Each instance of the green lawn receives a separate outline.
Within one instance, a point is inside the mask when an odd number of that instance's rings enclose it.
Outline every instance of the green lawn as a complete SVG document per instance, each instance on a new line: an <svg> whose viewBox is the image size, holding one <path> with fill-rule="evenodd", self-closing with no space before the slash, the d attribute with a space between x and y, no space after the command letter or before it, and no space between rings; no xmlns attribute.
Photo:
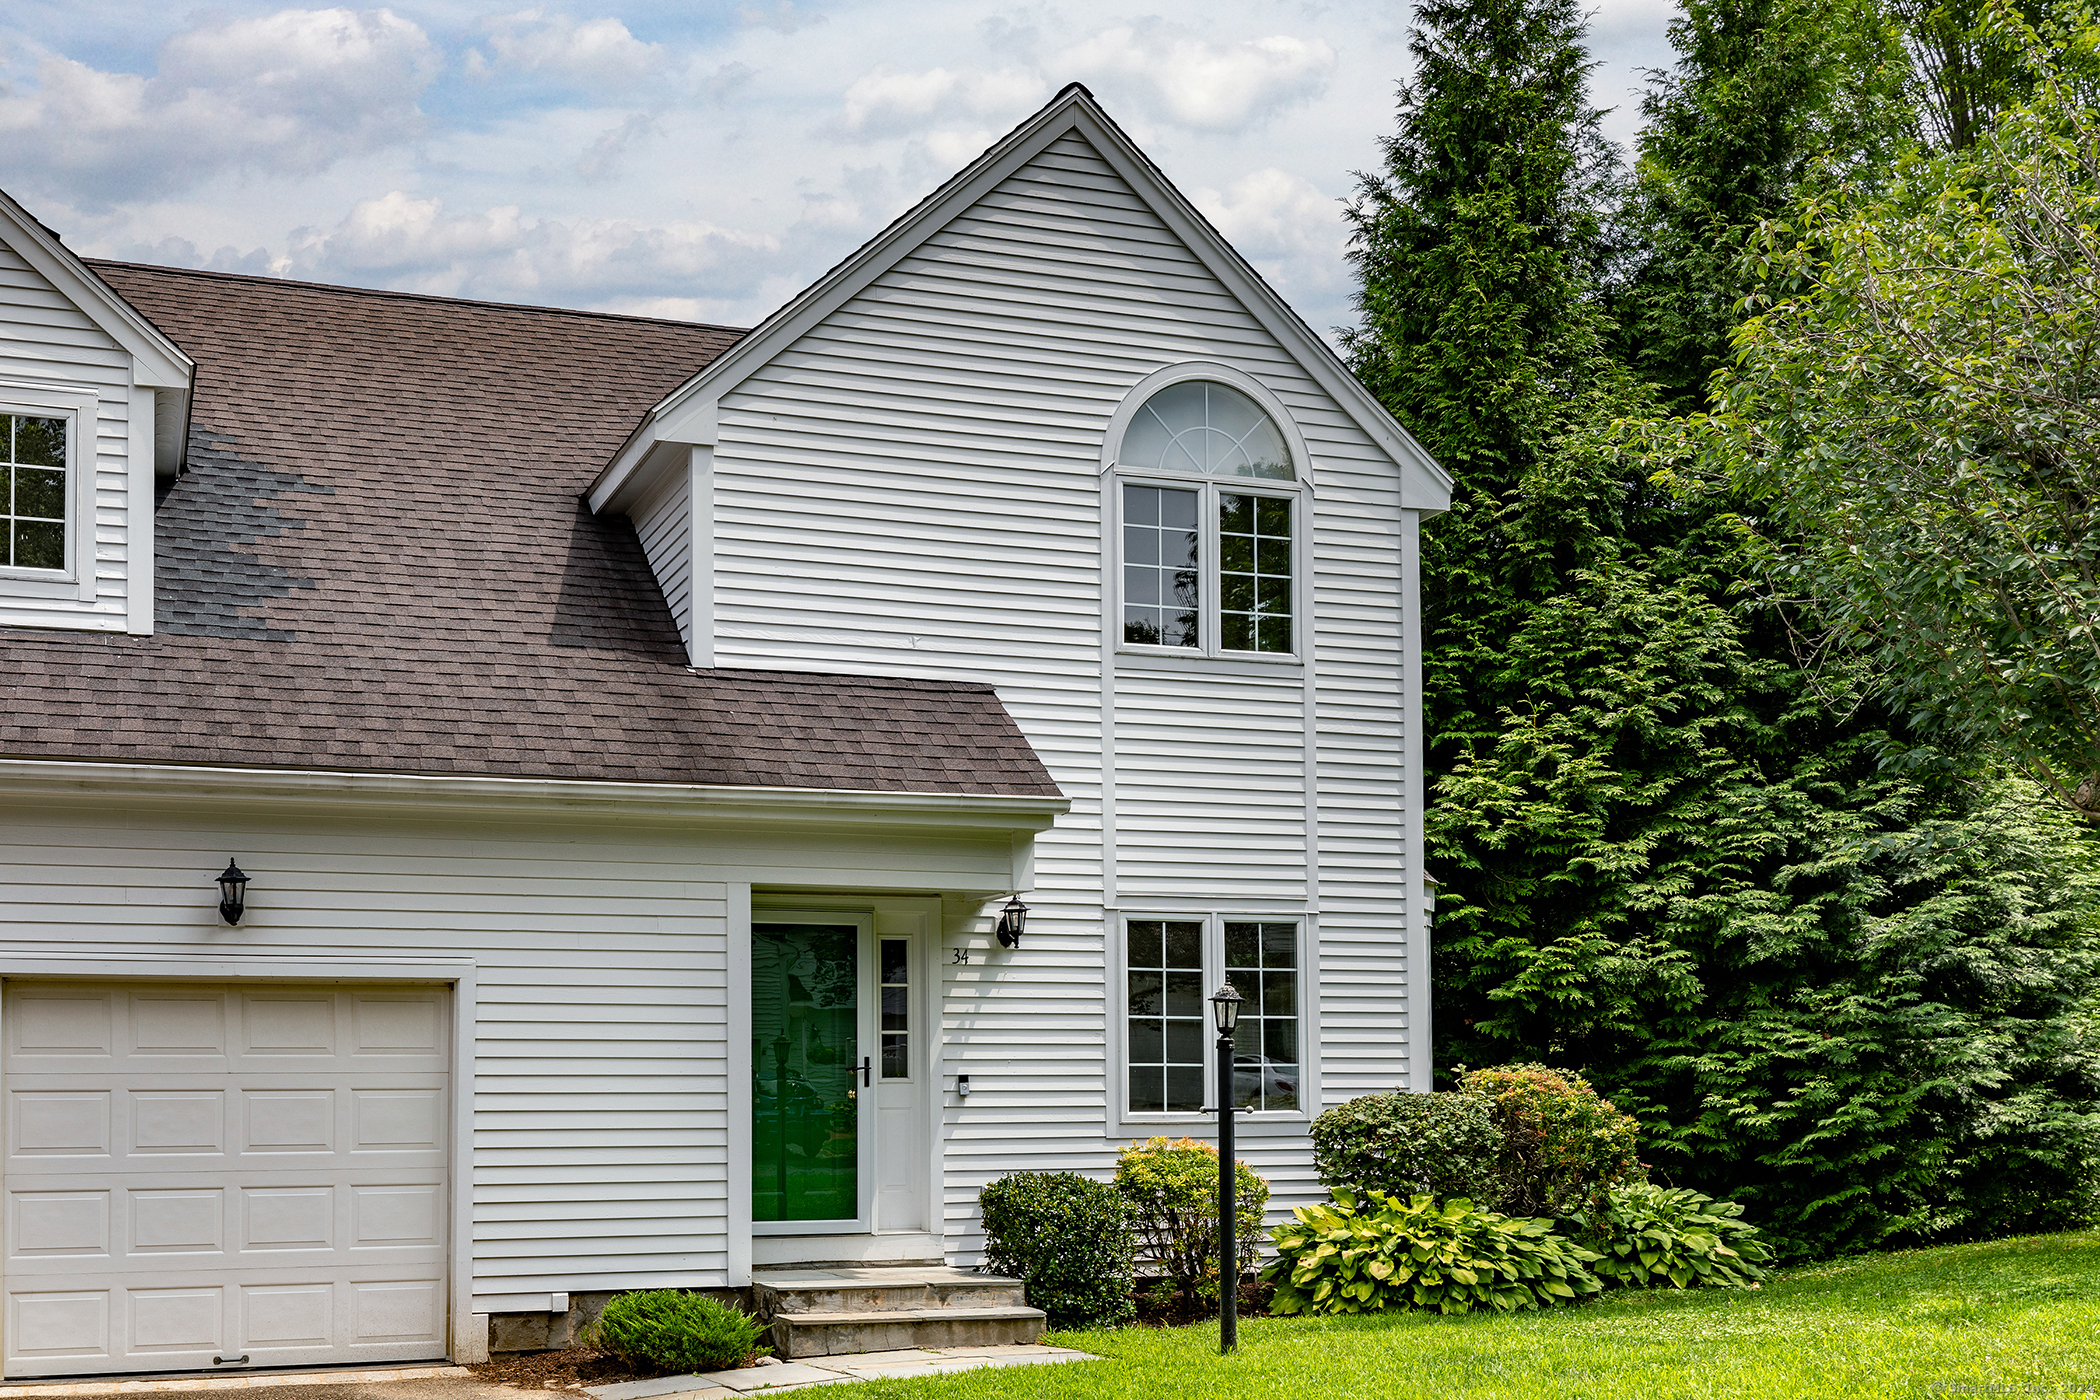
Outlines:
<svg viewBox="0 0 2100 1400"><path fill-rule="evenodd" d="M2100 1232L2089 1231L1877 1256L1787 1272L1754 1292L1618 1292L1588 1305L1520 1315L1441 1318L1412 1314L1330 1319L1259 1319L1242 1322L1240 1354L1228 1359L1216 1355L1217 1328L1058 1333L1045 1340L1106 1356L1107 1361L970 1373L930 1380L876 1382L853 1390L855 1396L1108 1400L1112 1397L1288 1397L1299 1400L1410 1396L1717 1397L2015 1394L2100 1394Z"/></svg>

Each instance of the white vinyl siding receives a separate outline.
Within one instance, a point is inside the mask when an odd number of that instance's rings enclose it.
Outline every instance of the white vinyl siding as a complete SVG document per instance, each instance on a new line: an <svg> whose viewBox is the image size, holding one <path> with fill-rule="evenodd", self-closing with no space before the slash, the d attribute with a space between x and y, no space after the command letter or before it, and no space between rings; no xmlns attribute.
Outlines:
<svg viewBox="0 0 2100 1400"><path fill-rule="evenodd" d="M973 965L945 967L943 1076L972 1075L968 1107L948 1096L945 1155L951 1250L966 1260L975 1248L976 1191L989 1179L1016 1168L1107 1170L1128 1134L1108 1120L1122 1032L1104 939L1123 907L1300 920L1319 993L1304 1034L1322 1044L1329 997L1340 1021L1328 1101L1406 1080L1406 899L1403 845L1397 467L1083 139L1062 137L725 395L716 410L713 606L717 665L953 678L992 683L1074 806L1037 844L1030 930L1019 952L986 951L992 909L954 911L950 942L976 941ZM1297 498L1304 599L1296 643L1314 666L1259 660L1162 666L1104 646L1105 525L1102 439L1124 394L1156 371L1198 359L1251 375L1281 402L1307 443L1310 490ZM1248 1128L1245 1156L1273 1180L1277 1211L1312 1197L1303 1121ZM1314 768L1338 781L1334 806L1307 800ZM1212 1132L1197 1118L1170 1131Z"/></svg>
<svg viewBox="0 0 2100 1400"><path fill-rule="evenodd" d="M70 530L86 533L77 555L87 561L88 585L0 577L0 625L71 628L123 632L126 628L133 533L129 421L133 412L131 355L6 244L0 241L0 409L11 405L10 387L81 392L92 396L93 410L82 414L74 460L87 477L75 499L87 503L86 516L68 521ZM143 505L149 523L143 537L150 540L150 500ZM18 411L35 411L32 395Z"/></svg>
<svg viewBox="0 0 2100 1400"><path fill-rule="evenodd" d="M632 516L641 543L689 654L692 640L690 519L688 482L684 473L673 472L637 507Z"/></svg>
<svg viewBox="0 0 2100 1400"><path fill-rule="evenodd" d="M1011 869L1009 841L749 829L715 835L633 817L587 824L505 818L448 822L327 816L302 808L238 819L221 807L139 807L111 817L106 797L43 806L11 800L0 816L0 970L18 974L28 960L94 959L116 976L146 960L176 960L194 977L230 959L244 978L271 978L275 966L423 967L422 981L448 980L470 965L474 997L456 1032L472 1047L472 1288L484 1311L532 1310L532 1295L661 1286L722 1286L729 1280L728 1117L731 1110L727 1000L731 887L753 878L846 889L987 887ZM247 914L237 929L220 924L212 879L232 853L251 877Z"/></svg>

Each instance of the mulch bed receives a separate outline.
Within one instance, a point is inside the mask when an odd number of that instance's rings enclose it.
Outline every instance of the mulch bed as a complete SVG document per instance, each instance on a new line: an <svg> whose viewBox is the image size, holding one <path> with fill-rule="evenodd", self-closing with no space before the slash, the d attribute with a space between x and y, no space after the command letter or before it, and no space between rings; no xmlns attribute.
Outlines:
<svg viewBox="0 0 2100 1400"><path fill-rule="evenodd" d="M582 1395L584 1386L648 1379L668 1373L658 1368L640 1367L625 1357L587 1347L573 1347L561 1350L521 1353L467 1367L478 1378L494 1383L529 1389L550 1389Z"/></svg>
<svg viewBox="0 0 2100 1400"><path fill-rule="evenodd" d="M1132 1297L1137 1310L1136 1325L1161 1328L1186 1326L1214 1319L1217 1315L1216 1304L1200 1301L1189 1306L1172 1290L1171 1285L1161 1286L1163 1281L1144 1279ZM1274 1285L1255 1276L1242 1277L1237 1312L1241 1318L1266 1316L1269 1301L1274 1291Z"/></svg>

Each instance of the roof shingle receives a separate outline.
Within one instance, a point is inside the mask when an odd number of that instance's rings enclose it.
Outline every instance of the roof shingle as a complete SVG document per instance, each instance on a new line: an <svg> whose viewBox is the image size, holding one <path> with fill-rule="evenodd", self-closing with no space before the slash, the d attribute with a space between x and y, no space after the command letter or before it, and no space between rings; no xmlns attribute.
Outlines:
<svg viewBox="0 0 2100 1400"><path fill-rule="evenodd" d="M1056 796L1055 784L989 687L959 682L688 667L673 621L628 520L593 517L579 494L648 407L734 342L738 330L318 286L269 279L96 262L94 269L198 361L188 473L166 488L156 518L156 634L148 638L0 627L0 752L8 756L862 790Z"/></svg>

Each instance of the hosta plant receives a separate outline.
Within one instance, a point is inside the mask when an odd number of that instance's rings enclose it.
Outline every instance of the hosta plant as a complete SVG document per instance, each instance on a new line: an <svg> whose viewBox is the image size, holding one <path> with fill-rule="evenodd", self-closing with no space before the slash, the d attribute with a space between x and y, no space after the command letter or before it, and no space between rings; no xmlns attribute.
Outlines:
<svg viewBox="0 0 2100 1400"><path fill-rule="evenodd" d="M1263 1274L1276 1288L1269 1307L1274 1314L1371 1312L1389 1308L1431 1308L1450 1315L1486 1306L1505 1311L1574 1302L1601 1289L1585 1266L1598 1257L1554 1232L1551 1220L1505 1217L1458 1198L1441 1204L1424 1194L1406 1201L1372 1190L1360 1202L1353 1192L1339 1190L1332 1205L1295 1208L1296 1223L1274 1229L1271 1243L1278 1257Z"/></svg>
<svg viewBox="0 0 2100 1400"><path fill-rule="evenodd" d="M1577 1236L1600 1257L1590 1268L1607 1285L1631 1287L1752 1287L1766 1274L1771 1252L1757 1237L1758 1230L1740 1218L1744 1207L1732 1202L1719 1202L1689 1189L1670 1189L1649 1183L1631 1183L1613 1188L1600 1206L1576 1218Z"/></svg>

